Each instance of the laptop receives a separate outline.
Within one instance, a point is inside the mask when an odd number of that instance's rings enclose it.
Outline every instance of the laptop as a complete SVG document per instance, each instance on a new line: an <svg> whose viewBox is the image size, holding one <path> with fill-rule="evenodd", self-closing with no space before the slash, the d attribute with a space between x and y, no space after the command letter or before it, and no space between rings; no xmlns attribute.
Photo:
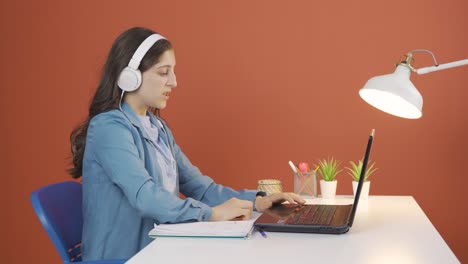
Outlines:
<svg viewBox="0 0 468 264"><path fill-rule="evenodd" d="M308 205L286 204L277 204L268 209L255 221L254 226L258 229L266 231L277 232L317 233L326 234L342 234L348 232L352 226L355 216L364 179L365 171L366 171L375 131L376 130L372 129L366 149L359 182L353 204L345 205L334 205L322 204Z"/></svg>

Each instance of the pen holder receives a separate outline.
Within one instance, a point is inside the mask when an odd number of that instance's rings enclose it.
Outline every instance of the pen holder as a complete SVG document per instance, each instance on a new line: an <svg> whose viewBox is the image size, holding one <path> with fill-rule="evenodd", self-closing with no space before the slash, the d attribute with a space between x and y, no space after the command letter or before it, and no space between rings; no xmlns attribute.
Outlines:
<svg viewBox="0 0 468 264"><path fill-rule="evenodd" d="M282 187L281 182L280 180L270 179L266 179L262 180L259 180L258 183L258 191L263 191L267 193L267 195L275 193L281 193L282 191Z"/></svg>
<svg viewBox="0 0 468 264"><path fill-rule="evenodd" d="M295 174L294 175L294 192L299 195L304 196L316 197L318 196L317 187L317 176L315 172L314 171L310 171L308 172L299 172Z"/></svg>

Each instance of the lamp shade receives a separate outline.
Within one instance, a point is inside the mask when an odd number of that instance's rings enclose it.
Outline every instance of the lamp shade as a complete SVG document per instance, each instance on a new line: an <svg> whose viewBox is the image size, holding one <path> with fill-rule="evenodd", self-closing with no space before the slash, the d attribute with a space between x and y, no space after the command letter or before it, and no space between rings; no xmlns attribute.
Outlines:
<svg viewBox="0 0 468 264"><path fill-rule="evenodd" d="M403 65L398 65L394 73L370 78L359 92L362 99L378 109L390 114L401 117L411 119L416 119L422 117L422 110L423 100L421 95L410 80L411 69Z"/></svg>

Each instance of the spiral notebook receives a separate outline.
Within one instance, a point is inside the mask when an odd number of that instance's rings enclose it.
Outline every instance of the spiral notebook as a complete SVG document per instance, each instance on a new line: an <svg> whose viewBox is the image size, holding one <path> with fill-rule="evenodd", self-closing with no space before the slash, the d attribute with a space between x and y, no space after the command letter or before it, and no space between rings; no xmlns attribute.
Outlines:
<svg viewBox="0 0 468 264"><path fill-rule="evenodd" d="M254 212L253 216L250 220L238 221L228 221L206 222L196 222L172 224L163 224L155 225L154 229L151 230L148 235L152 238L163 237L195 237L218 238L247 238L251 235L254 223L260 214Z"/></svg>

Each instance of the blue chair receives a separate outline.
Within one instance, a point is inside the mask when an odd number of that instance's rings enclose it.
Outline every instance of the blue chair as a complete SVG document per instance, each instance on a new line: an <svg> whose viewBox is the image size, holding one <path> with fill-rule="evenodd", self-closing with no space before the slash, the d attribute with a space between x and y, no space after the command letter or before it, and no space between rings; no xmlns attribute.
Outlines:
<svg viewBox="0 0 468 264"><path fill-rule="evenodd" d="M49 185L39 189L32 193L30 198L35 212L48 235L52 241L64 263L73 263L77 262L82 263L105 263L112 264L123 263L127 260L117 260L95 261L81 262L81 255L82 219L82 188L81 184L73 181L68 181Z"/></svg>

